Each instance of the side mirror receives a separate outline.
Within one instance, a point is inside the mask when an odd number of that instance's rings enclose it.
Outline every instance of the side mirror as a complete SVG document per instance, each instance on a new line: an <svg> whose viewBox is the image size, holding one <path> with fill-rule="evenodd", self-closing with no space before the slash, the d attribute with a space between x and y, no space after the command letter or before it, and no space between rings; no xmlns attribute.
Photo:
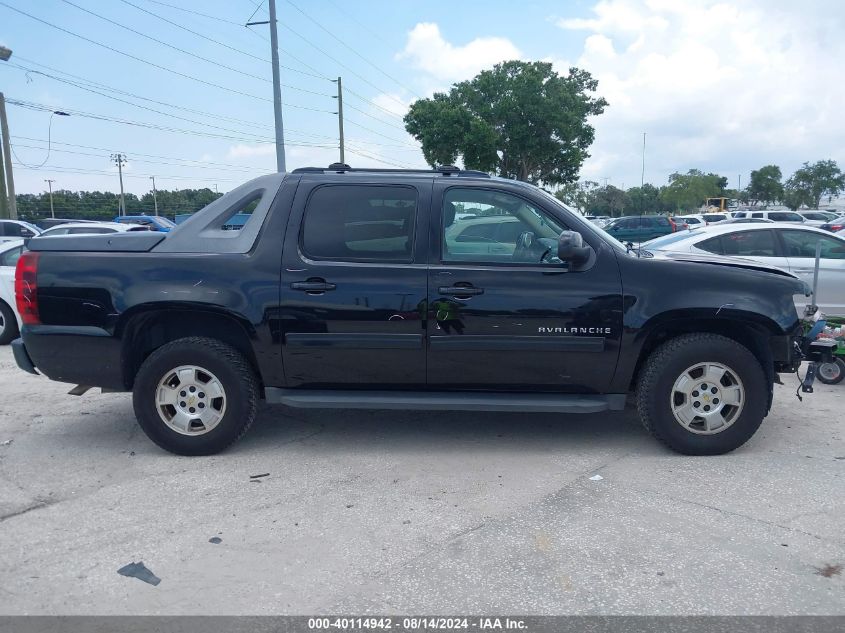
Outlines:
<svg viewBox="0 0 845 633"><path fill-rule="evenodd" d="M589 245L584 245L582 235L575 231L570 231L566 230L561 233L558 239L558 258L562 261L566 262L576 266L585 263L589 260L591 249Z"/></svg>

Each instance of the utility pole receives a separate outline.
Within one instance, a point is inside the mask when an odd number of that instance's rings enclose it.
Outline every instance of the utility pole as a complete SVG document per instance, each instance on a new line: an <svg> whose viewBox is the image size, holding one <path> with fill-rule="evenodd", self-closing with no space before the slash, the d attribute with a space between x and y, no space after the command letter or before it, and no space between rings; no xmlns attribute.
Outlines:
<svg viewBox="0 0 845 633"><path fill-rule="evenodd" d="M12 219L18 219L12 165L9 131L6 112L4 95L0 91L0 132L3 138L3 154L7 187L8 205L9 217Z"/></svg>
<svg viewBox="0 0 845 633"><path fill-rule="evenodd" d="M3 157L2 143L0 143L0 219L5 219L9 218L8 197L7 199L5 172Z"/></svg>
<svg viewBox="0 0 845 633"><path fill-rule="evenodd" d="M276 10L275 0L268 0L268 4L270 20L266 21L247 22L245 26L269 24L270 28L270 34L273 86L277 167L277 172L285 172L286 168L281 93L278 46Z"/></svg>
<svg viewBox="0 0 845 633"><path fill-rule="evenodd" d="M152 181L152 191L154 200L154 204L155 214L156 216L160 215L158 213L157 200L155 182L155 176L150 176L150 177Z"/></svg>
<svg viewBox="0 0 845 633"><path fill-rule="evenodd" d="M48 183L49 195L50 201L51 217L55 219L52 190L52 184L56 180L48 179L43 180Z"/></svg>
<svg viewBox="0 0 845 633"><path fill-rule="evenodd" d="M120 190L120 194L119 215L121 216L126 215L125 199L124 194L124 190L122 176L122 167L126 162L126 156L120 153L111 155L111 160L115 162L119 170Z"/></svg>
<svg viewBox="0 0 845 633"><path fill-rule="evenodd" d="M339 76L336 81L337 85L337 94L336 98L338 103L338 111L339 143L339 159L341 164L345 163L345 154L344 131L343 108L342 77Z"/></svg>

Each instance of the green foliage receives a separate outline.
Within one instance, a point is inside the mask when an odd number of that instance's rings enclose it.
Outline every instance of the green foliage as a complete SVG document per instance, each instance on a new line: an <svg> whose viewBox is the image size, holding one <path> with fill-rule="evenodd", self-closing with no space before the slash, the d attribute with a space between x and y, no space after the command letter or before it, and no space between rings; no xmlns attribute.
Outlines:
<svg viewBox="0 0 845 633"><path fill-rule="evenodd" d="M652 184L646 183L641 187L633 187L627 190L629 201L629 212L637 214L646 214L667 213L674 209L670 206L665 204L660 197L660 190Z"/></svg>
<svg viewBox="0 0 845 633"><path fill-rule="evenodd" d="M781 183L782 177L781 169L775 165L767 165L751 172L750 182L747 188L748 197L753 200L768 203L779 201L783 199L784 189Z"/></svg>
<svg viewBox="0 0 845 633"><path fill-rule="evenodd" d="M473 79L455 84L447 94L437 93L430 99L422 99L413 103L404 119L407 131L421 142L425 160L432 165L452 164L461 156L466 168L492 172L502 176L535 183L562 184L576 182L580 166L588 156L587 150L594 139L594 128L586 122L588 116L601 114L608 103L602 98L592 96L598 84L586 71L571 67L567 76L559 76L547 62L508 61L482 72Z"/></svg>
<svg viewBox="0 0 845 633"><path fill-rule="evenodd" d="M845 189L845 177L834 160L821 160L812 164L805 162L785 184L783 202L794 211L804 205L810 208L817 208L823 196L834 197Z"/></svg>
<svg viewBox="0 0 845 633"><path fill-rule="evenodd" d="M669 176L669 184L661 189L660 196L661 201L672 209L690 211L697 209L705 202L708 197L719 197L723 189L721 185L727 185L726 179L715 174L710 173L706 174L698 169L690 169L686 174L674 173Z"/></svg>
<svg viewBox="0 0 845 633"><path fill-rule="evenodd" d="M118 215L119 205L119 195L111 192L87 191L74 192L67 190L53 191L53 203L56 217L60 218L111 221ZM157 195L159 214L172 220L176 214L192 213L202 208L222 195L207 188L170 191L158 190ZM19 218L33 222L51 217L49 193L16 195ZM154 215L154 200L151 192L139 197L132 194L125 194L126 210L128 215Z"/></svg>

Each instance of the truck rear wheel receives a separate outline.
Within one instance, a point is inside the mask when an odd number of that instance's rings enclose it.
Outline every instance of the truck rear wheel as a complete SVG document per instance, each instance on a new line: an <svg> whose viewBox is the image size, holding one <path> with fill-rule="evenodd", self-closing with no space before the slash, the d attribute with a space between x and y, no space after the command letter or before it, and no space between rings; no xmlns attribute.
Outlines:
<svg viewBox="0 0 845 633"><path fill-rule="evenodd" d="M259 388L254 372L245 357L234 348L217 340L203 337L190 337L172 341L155 350L143 363L136 377L133 393L134 410L140 426L152 441L166 450L181 455L210 455L224 450L244 434L256 417Z"/></svg>
<svg viewBox="0 0 845 633"><path fill-rule="evenodd" d="M636 396L637 408L643 424L656 438L677 452L692 455L713 455L727 453L744 444L757 430L766 414L769 389L764 372L755 356L746 348L735 341L719 335L704 333L682 335L661 345L649 356L640 374Z"/></svg>

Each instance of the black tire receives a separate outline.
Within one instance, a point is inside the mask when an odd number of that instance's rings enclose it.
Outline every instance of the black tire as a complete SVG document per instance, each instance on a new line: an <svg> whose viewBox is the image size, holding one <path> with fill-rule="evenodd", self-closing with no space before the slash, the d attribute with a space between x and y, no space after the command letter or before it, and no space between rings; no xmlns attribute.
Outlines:
<svg viewBox="0 0 845 633"><path fill-rule="evenodd" d="M172 341L155 350L144 362L136 375L133 392L133 405L138 422L148 437L161 448L176 454L193 456L214 454L224 450L244 435L256 417L260 392L255 373L246 358L234 348L217 340L203 337L189 337ZM167 412L160 414L157 399L159 383L177 368L184 366L196 366L221 383L225 395L221 404L222 418L209 430L193 435L183 434L168 426L164 418ZM192 426L189 431L196 431Z"/></svg>
<svg viewBox="0 0 845 633"><path fill-rule="evenodd" d="M6 345L19 336L19 330L17 320L14 312L9 305L0 300L0 314L2 314L2 325L0 325L0 345Z"/></svg>
<svg viewBox="0 0 845 633"><path fill-rule="evenodd" d="M830 363L820 364L817 370L816 376L820 382L830 385L840 384L845 378L845 362L840 358L836 358Z"/></svg>
<svg viewBox="0 0 845 633"><path fill-rule="evenodd" d="M690 455L715 455L727 453L741 446L754 435L766 414L770 389L765 373L756 357L746 348L735 341L719 335L704 333L697 333L679 336L663 344L651 353L639 375L636 396L637 409L644 427L661 442L679 453ZM726 367L738 377L744 389L744 401L742 409L724 430L710 434L699 434L688 429L678 421L672 411L673 388L677 379L690 367L705 362L718 363Z"/></svg>

